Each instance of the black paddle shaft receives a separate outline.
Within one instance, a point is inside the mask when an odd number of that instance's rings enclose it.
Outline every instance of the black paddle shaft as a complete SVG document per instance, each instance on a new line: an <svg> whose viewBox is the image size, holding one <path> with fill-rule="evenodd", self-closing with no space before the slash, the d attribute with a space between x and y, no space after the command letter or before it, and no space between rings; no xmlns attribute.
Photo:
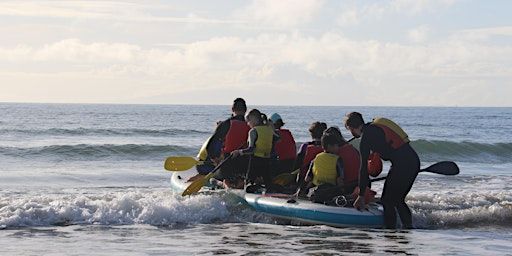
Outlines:
<svg viewBox="0 0 512 256"><path fill-rule="evenodd" d="M449 161L443 161L431 165L431 166L425 168L420 170L419 172L428 172L445 175L455 175L459 174L460 170L456 163ZM374 182L383 180L387 178L387 176L376 178L369 181Z"/></svg>

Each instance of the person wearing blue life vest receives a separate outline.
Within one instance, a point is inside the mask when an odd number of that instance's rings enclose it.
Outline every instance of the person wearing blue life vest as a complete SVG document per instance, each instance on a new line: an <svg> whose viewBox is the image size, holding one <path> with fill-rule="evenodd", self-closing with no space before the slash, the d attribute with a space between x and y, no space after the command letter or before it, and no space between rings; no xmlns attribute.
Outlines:
<svg viewBox="0 0 512 256"><path fill-rule="evenodd" d="M396 212L398 212L403 228L412 228L412 215L410 210L405 202L405 198L411 189L420 169L420 161L416 152L409 144L408 136L397 124L390 120L385 118L375 118L371 123L365 123L361 114L357 112L351 112L346 115L344 122L346 128L351 132L354 137L361 138L360 147L361 164L359 172L359 185L360 195L364 195L369 182L368 175L368 159L371 151L378 153L383 160L390 161L392 165L388 173L384 186L381 199L384 208L385 228L396 228ZM353 206L360 210L365 207L365 203L362 196L358 196Z"/></svg>

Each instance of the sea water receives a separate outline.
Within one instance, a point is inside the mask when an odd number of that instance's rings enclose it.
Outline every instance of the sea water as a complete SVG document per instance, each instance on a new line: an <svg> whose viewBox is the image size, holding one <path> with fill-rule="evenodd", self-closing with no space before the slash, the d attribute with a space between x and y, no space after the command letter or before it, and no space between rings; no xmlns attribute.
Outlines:
<svg viewBox="0 0 512 256"><path fill-rule="evenodd" d="M216 122L230 116L230 106L135 105L43 104L25 104L1 103L0 108L0 255L164 255L217 254L240 255L271 254L301 254L322 255L355 253L360 254L480 255L512 254L512 108L356 107L255 106L269 115L277 111L284 119L285 127L291 130L298 144L309 140L308 126L315 121L327 122L329 126L342 126L343 115L350 111L360 111L369 122L374 115L388 117L401 125L408 134L422 161L422 167L443 160L455 161L462 168L458 177L421 173L406 200L412 209L415 229L404 231L302 225L277 219L255 212L228 193L192 196L184 198L170 189L169 180L171 173L163 170L163 160L168 156L195 156L201 145L214 130ZM372 185L380 194L383 183L377 182ZM350 134L342 128L343 136L350 138Z"/></svg>

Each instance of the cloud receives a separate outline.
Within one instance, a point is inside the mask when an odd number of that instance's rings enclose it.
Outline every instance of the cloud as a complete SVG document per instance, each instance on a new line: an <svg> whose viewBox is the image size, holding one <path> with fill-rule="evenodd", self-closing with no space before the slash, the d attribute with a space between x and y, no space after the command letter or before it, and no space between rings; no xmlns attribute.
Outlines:
<svg viewBox="0 0 512 256"><path fill-rule="evenodd" d="M343 11L341 13L336 19L338 26L350 26L358 24L364 21L375 21L382 20L385 16L396 15L414 16L426 12L430 12L449 7L460 1L461 0L394 0L390 1L378 1L373 3L360 5L351 3L343 7Z"/></svg>
<svg viewBox="0 0 512 256"><path fill-rule="evenodd" d="M418 27L408 31L408 36L409 40L413 42L418 43L424 42L427 38L430 31L430 29L428 26L424 25Z"/></svg>
<svg viewBox="0 0 512 256"><path fill-rule="evenodd" d="M345 10L336 18L336 21L339 26L351 26L360 23L360 19L361 19L359 11L357 8L352 7Z"/></svg>
<svg viewBox="0 0 512 256"><path fill-rule="evenodd" d="M507 37L512 37L512 26L503 26L501 27L482 28L474 29L466 29L459 31L452 36L454 38L461 38L468 41L486 41L494 37L498 36Z"/></svg>
<svg viewBox="0 0 512 256"><path fill-rule="evenodd" d="M163 12L167 14L173 10L173 8L165 5L139 3L135 2L90 1L2 1L0 4L0 16L44 17L74 19L108 20L123 21L150 22L198 23L209 23L216 24L235 23L240 23L240 21L221 19L214 19L201 17L193 13L189 13L182 17L175 17L167 15L154 15L153 12Z"/></svg>
<svg viewBox="0 0 512 256"><path fill-rule="evenodd" d="M215 37L205 40L176 45L171 49L164 47L153 47L124 43L90 42L71 38L38 47L23 45L12 47L0 47L0 65L4 72L0 79L0 84L11 91L33 86L53 88L58 84L58 95L68 92L66 99L83 99L84 95L102 94L101 100L115 102L128 100L132 97L150 98L154 96L180 92L185 96L187 91L237 91L243 87L245 91L270 91L277 86L281 89L271 98L285 104L295 104L294 98L276 98L285 95L315 95L330 94L322 104L341 104L336 100L347 92L358 97L344 97L344 105L365 105L367 101L377 105L452 105L453 101L460 105L468 104L469 100L483 102L478 96L490 88L501 93L488 100L489 104L503 104L511 96L509 88L512 77L512 49L510 45L493 46L483 41L475 41L452 37L442 41L411 45L349 38L338 32L326 32L316 36L294 33L266 33L244 38L235 36ZM508 29L488 28L486 33L507 33ZM175 99L181 103L188 102L184 97ZM459 89L466 99L455 94ZM431 95L436 92L447 92L440 95ZM11 93L9 97L19 97Z"/></svg>
<svg viewBox="0 0 512 256"><path fill-rule="evenodd" d="M310 22L320 10L324 3L324 1L318 0L304 0L300 1L288 0L281 0L277 1L271 0L254 0L251 4L235 12L235 17L251 21L256 23L280 27L290 27L299 25Z"/></svg>

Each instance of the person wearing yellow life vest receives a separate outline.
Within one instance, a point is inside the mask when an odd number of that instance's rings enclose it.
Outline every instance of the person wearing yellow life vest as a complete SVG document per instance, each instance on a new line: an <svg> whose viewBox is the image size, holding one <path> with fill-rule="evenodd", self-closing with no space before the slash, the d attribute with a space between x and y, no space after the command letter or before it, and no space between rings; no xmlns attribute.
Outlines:
<svg viewBox="0 0 512 256"><path fill-rule="evenodd" d="M275 144L279 139L279 135L275 134L273 128L268 123L267 116L256 109L251 109L244 118L251 129L250 129L248 136L248 147L243 149L233 151L232 153L233 157L246 156L250 157L246 180L255 183L261 178L262 178L267 190L271 189L272 183L272 174L271 164L273 152Z"/></svg>
<svg viewBox="0 0 512 256"><path fill-rule="evenodd" d="M390 120L385 118L376 118L370 123L365 123L361 114L357 112L351 112L346 115L344 122L346 128L356 137L361 139L360 145L361 165L359 172L359 185L360 195L364 194L369 181L368 176L368 159L371 151L378 153L383 160L390 161L392 165L388 173L384 186L381 199L383 205L385 224L386 228L396 228L396 212L398 212L403 228L412 228L412 215L410 210L405 202L405 198L412 186L420 169L420 161L416 152L409 144L409 140L408 136L397 124ZM365 204L362 197L358 197L354 203L354 207L361 210Z"/></svg>
<svg viewBox="0 0 512 256"><path fill-rule="evenodd" d="M309 183L307 187L313 188L314 192L310 195L310 199L315 202L324 203L331 200L335 196L344 194L344 169L343 160L339 157L338 153L340 149L341 139L336 133L329 132L330 127L324 133L321 138L321 141L324 151L318 154L311 163L305 181Z"/></svg>

